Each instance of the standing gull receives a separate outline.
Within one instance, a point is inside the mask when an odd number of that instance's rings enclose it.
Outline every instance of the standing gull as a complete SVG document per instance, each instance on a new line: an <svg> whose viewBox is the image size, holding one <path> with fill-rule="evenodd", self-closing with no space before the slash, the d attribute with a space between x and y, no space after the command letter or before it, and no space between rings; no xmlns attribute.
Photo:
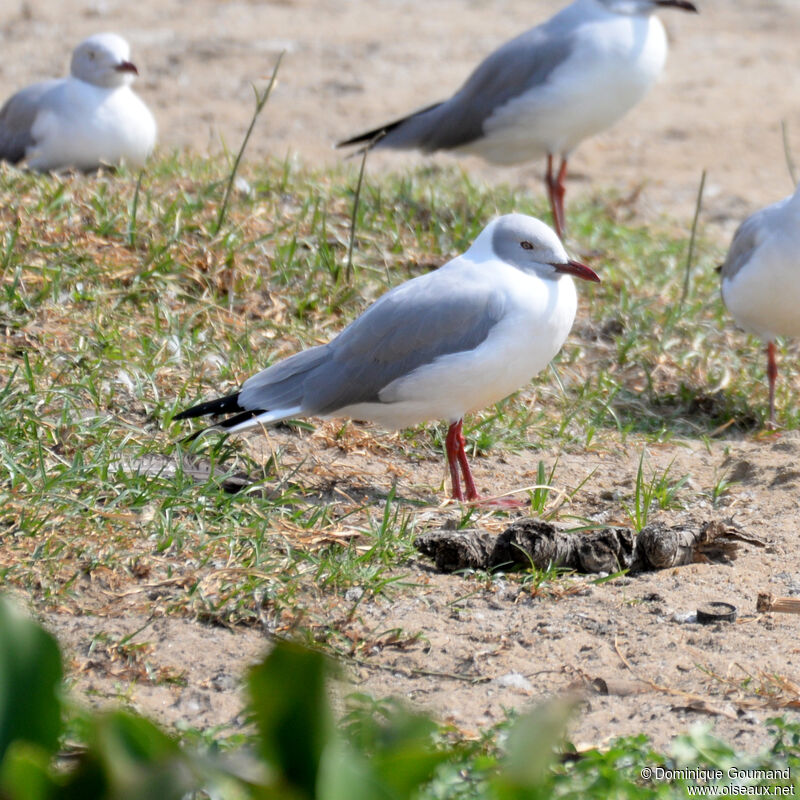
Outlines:
<svg viewBox="0 0 800 800"><path fill-rule="evenodd" d="M697 12L695 5L687 0L576 0L552 18L501 46L484 60L450 99L430 106L408 116L337 144L338 147L359 144L377 148L418 149L427 152L446 150L481 156L489 162L507 165L547 156L546 187L558 236L563 235L565 182L568 156L580 141L613 125L644 96L662 72L667 53L667 41L663 25L653 13L660 8L670 7ZM554 157L561 156L560 168L554 170Z"/></svg>
<svg viewBox="0 0 800 800"><path fill-rule="evenodd" d="M42 171L70 168L91 170L103 165L116 165L124 161L134 166L141 166L154 147L156 136L156 124L148 108L130 88L139 71L130 60L130 47L123 38L113 33L92 35L76 47L72 55L70 77L40 82L27 87L16 93L0 109L0 159L16 164L24 161L30 169Z"/></svg>
<svg viewBox="0 0 800 800"><path fill-rule="evenodd" d="M231 416L211 427L234 432L288 418L309 416L344 417L372 421L392 430L435 419L446 419L450 425L445 443L454 499L464 500L459 473L460 468L469 502L479 499L466 456L462 425L463 416L502 399L525 384L557 355L574 321L577 297L571 276L599 282L591 268L570 259L553 230L539 220L517 213L492 220L467 251L436 270L408 281L387 292L327 344L313 347L279 362L249 378L237 393L196 405L176 415L175 420L223 413Z"/></svg>
<svg viewBox="0 0 800 800"><path fill-rule="evenodd" d="M800 184L794 194L751 215L737 229L721 271L721 286L723 301L737 323L743 328L767 342L767 373L769 384L769 418L771 426L775 424L775 387L778 372L776 358L775 338L800 336Z"/></svg>

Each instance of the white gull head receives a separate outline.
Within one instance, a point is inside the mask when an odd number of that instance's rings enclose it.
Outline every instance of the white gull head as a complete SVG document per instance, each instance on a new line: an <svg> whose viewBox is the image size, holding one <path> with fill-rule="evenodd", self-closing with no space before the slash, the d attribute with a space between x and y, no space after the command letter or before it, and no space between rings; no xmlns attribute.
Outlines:
<svg viewBox="0 0 800 800"><path fill-rule="evenodd" d="M130 46L126 40L114 33L100 33L87 38L77 46L73 52L71 62L71 76L98 87L113 88L132 84L138 74L137 68L130 60Z"/></svg>

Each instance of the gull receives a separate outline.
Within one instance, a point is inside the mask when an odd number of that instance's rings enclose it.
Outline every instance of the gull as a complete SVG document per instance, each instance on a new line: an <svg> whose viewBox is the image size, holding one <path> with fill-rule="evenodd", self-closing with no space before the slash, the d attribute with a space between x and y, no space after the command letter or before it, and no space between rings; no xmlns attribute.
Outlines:
<svg viewBox="0 0 800 800"><path fill-rule="evenodd" d="M547 157L545 183L557 233L563 236L565 183L568 158L580 141L613 125L643 98L663 70L668 48L665 30L654 12L666 6L696 12L695 4L682 0L576 0L546 22L509 41L487 57L450 99L427 107L401 119L338 143L337 147L362 144L367 148L419 149L424 152L451 150L458 154L475 154L492 163L507 165ZM554 157L562 158L557 173L554 168Z"/></svg>
<svg viewBox="0 0 800 800"><path fill-rule="evenodd" d="M727 257L721 268L721 289L723 301L738 325L767 342L767 373L769 384L769 419L771 427L775 425L775 387L778 373L775 343L776 336L793 337L800 335L800 183L794 194L756 212L746 219L735 232Z"/></svg>
<svg viewBox="0 0 800 800"><path fill-rule="evenodd" d="M24 162L30 169L44 171L71 168L88 171L103 165L116 165L123 161L140 167L155 146L156 124L150 111L130 87L139 71L131 61L129 44L115 33L102 33L91 36L79 44L72 53L70 77L35 83L14 94L0 109L0 159L15 163Z"/></svg>
<svg viewBox="0 0 800 800"><path fill-rule="evenodd" d="M480 501L467 459L462 429L463 417L515 392L546 366L560 350L572 326L576 311L576 291L571 276L596 282L600 279L590 267L570 259L555 232L541 221L523 214L508 214L491 221L466 252L436 270L410 280L385 293L327 344L312 347L277 363L250 377L236 393L196 405L175 415L176 420L224 413L230 416L209 428L235 432L296 417L344 417L373 422L387 429L398 429L441 418L450 423L445 445L454 499L464 501L458 469L463 476L467 501Z"/></svg>

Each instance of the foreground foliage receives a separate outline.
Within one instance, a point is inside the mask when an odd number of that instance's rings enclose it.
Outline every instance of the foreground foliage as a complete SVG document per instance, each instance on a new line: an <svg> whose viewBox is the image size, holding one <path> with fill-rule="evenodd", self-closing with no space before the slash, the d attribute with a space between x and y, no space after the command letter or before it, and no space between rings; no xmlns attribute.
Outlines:
<svg viewBox="0 0 800 800"><path fill-rule="evenodd" d="M772 748L759 756L745 756L701 731L679 738L670 758L651 751L644 737L614 741L608 749L577 753L562 744L566 721L575 704L566 700L554 700L473 742L391 701L376 702L365 696L351 698L351 711L337 724L329 704L325 680L332 667L324 656L291 643L278 643L262 662L250 670L247 682L252 733L238 750L223 741L212 741L202 753L182 743L142 717L122 711L83 712L67 721L68 707L62 699L62 666L56 641L6 598L0 598L0 796L5 800L55 800L69 797L84 800L169 800L173 798L293 798L297 800L384 800L408 798L498 800L531 800L535 798L658 798L683 796L688 785L797 786L798 778L766 777L732 781L728 770L800 770L800 725L776 721ZM710 780L648 780L644 769L720 771L721 777Z"/></svg>

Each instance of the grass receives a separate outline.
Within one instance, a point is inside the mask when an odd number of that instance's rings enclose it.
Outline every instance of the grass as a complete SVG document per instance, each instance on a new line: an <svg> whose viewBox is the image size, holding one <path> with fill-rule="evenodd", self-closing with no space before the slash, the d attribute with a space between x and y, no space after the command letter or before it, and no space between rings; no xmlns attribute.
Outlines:
<svg viewBox="0 0 800 800"><path fill-rule="evenodd" d="M0 312L4 331L0 386L0 460L7 476L0 487L4 548L2 575L48 604L81 603L85 579L103 568L127 581L137 569L154 581L171 581L167 610L233 622L253 620L253 598L258 597L277 615L294 606L311 584L335 592L356 584L382 592L386 573L403 564L415 531L414 505L435 502L444 490L444 471L419 488L414 482L414 467L437 463L444 427L431 425L386 438L354 424L308 422L269 436L270 452L259 456L240 441L208 436L186 450L179 441L188 428L168 423L173 413L200 398L237 386L247 375L297 350L328 339L386 288L443 262L469 245L491 214L512 209L544 216L542 204L508 188L476 185L462 172L433 168L364 181L357 213L353 279L345 272L353 204L353 169L318 173L283 161L243 167L249 191L234 191L218 229L229 176L225 166L182 155L157 160L146 174L64 178L0 171ZM722 424L750 431L764 420L763 364L752 343L732 329L719 300L713 267L721 252L699 237L691 293L680 307L686 237L616 223L616 198L599 196L574 208L571 233L603 276L603 284L581 294L579 320L554 369L513 398L470 418L465 428L471 457L548 447L578 450L641 437L642 446L678 435L711 437ZM342 474L319 460L319 445L398 465L395 478L374 482ZM797 428L799 412L788 401L793 384L786 378L778 385L785 426ZM225 476L244 473L256 482L243 494L219 491ZM185 459L210 461L211 475L199 483L187 470ZM548 484L554 475L541 463L532 482ZM647 491L670 493L665 472ZM543 510L549 490L536 489L533 500Z"/></svg>
<svg viewBox="0 0 800 800"><path fill-rule="evenodd" d="M281 641L247 672L247 729L226 738L224 729L184 732L180 739L133 712L120 710L95 712L73 708L62 700L63 662L55 639L2 596L0 604L0 788L9 800L37 797L130 798L208 798L292 797L325 800L344 796L414 798L422 800L528 800L532 798L674 798L710 787L712 794L794 796L800 764L800 724L780 719L768 719L768 746L756 754L738 752L699 726L675 739L668 754L653 749L645 736L612 739L605 747L578 750L565 739L566 726L577 705L577 700L552 699L523 714L512 714L495 727L470 737L405 708L402 702L350 694L337 721L329 699L330 663L319 652ZM140 668L136 654L126 656L127 668Z"/></svg>
<svg viewBox="0 0 800 800"><path fill-rule="evenodd" d="M674 480L669 477L672 464L668 465L662 472L655 467L649 479L645 477L645 464L646 450L643 449L639 461L636 477L634 491L631 504L623 503L623 507L632 527L639 533L648 523L651 511L658 509L664 510L679 505L677 498L678 494L687 481L687 475ZM716 490L713 498L717 497Z"/></svg>
<svg viewBox="0 0 800 800"><path fill-rule="evenodd" d="M177 154L157 160L142 175L39 177L0 167L0 427L0 578L32 599L36 607L89 615L125 596L127 608L153 615L184 615L225 625L264 625L348 657L367 648L344 630L371 597L413 592L418 570L408 570L416 532L451 513L438 507L446 489L441 452L446 426L437 423L389 435L349 422L297 421L246 441L209 435L188 446L180 441L190 428L169 422L174 413L201 398L237 387L248 375L301 348L325 341L389 287L439 265L468 246L491 215L515 209L547 218L543 203L511 188L478 186L460 171L435 168L365 179L355 219L352 273L348 267L356 167L317 173L286 161L241 165L242 182L230 183L230 166ZM733 329L720 302L715 267L723 251L698 234L690 290L681 305L688 241L669 224L636 228L619 221L621 201L601 193L570 208L571 239L604 279L598 287L580 287L579 318L555 365L516 395L467 419L465 429L471 460L491 459L513 487L530 485L533 511L552 519L578 517L570 505L605 488L593 467L571 472L557 454L640 452L635 481L617 498L616 515L639 529L655 511L687 505L694 497L687 478L646 455L677 436L700 442L757 431L767 417L764 365L758 344ZM668 790L642 786L630 770L656 758L643 739L632 739L555 768L549 796L573 796L576 786L609 787L621 797L666 797ZM504 732L486 731L481 748L464 744L465 762L439 773L425 797L475 797ZM153 673L143 648L98 637L95 650L151 682L180 683L181 674ZM570 592L557 570L516 577L523 591L544 601ZM785 429L800 428L800 412L791 401L798 388L798 376L783 370L777 402ZM732 757L722 744L690 739L685 764ZM453 525L502 528L509 517L459 508ZM716 503L731 487L723 474L702 496ZM385 635L404 642L417 634L393 628ZM245 475L248 487L236 493L224 488ZM453 776L467 772L471 782L455 785Z"/></svg>

